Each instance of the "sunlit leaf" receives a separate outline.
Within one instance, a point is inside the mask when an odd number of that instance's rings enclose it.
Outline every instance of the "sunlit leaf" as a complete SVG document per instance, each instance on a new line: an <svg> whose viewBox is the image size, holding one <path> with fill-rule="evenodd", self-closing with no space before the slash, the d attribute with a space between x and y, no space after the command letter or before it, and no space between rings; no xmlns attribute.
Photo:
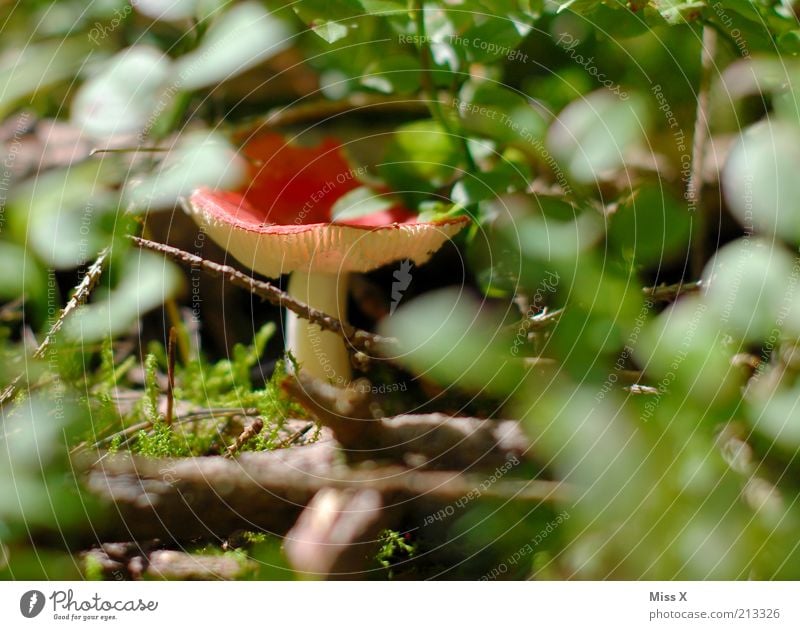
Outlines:
<svg viewBox="0 0 800 630"><path fill-rule="evenodd" d="M794 243L800 242L800 180L793 165L800 163L800 129L797 125L783 122L761 122L746 130L730 155L723 172L723 186L727 203L734 214L747 230L755 229L769 236L778 235Z"/></svg>
<svg viewBox="0 0 800 630"><path fill-rule="evenodd" d="M81 86L73 101L71 110L73 121L89 134L97 136L142 132L152 125L158 113L168 107L172 97L168 89L167 81L171 71L171 63L165 55L156 49L148 46L135 46L119 53L105 64L102 70Z"/></svg>
<svg viewBox="0 0 800 630"><path fill-rule="evenodd" d="M704 269L703 281L707 288L707 301L717 315L720 326L732 331L743 339L756 340L767 338L772 330L780 328L776 320L787 298L790 303L794 296L787 291L792 273L793 259L780 245L774 246L766 240L757 238L742 238L721 248Z"/></svg>
<svg viewBox="0 0 800 630"><path fill-rule="evenodd" d="M205 132L195 132L186 135L167 156L159 168L153 173L142 178L129 181L125 191L125 199L137 209L173 207L180 197L187 196L198 186L207 186L215 188L232 189L242 183L246 169L244 161L223 137Z"/></svg>
<svg viewBox="0 0 800 630"><path fill-rule="evenodd" d="M452 385L470 390L497 394L509 392L518 385L524 374L523 363L511 353L511 339L503 334L498 321L493 321L489 314L479 312L479 304L453 288L428 294L400 307L395 313L381 322L380 329L382 334L395 337L400 341L401 351L395 359L422 377L432 377L445 385Z"/></svg>
<svg viewBox="0 0 800 630"><path fill-rule="evenodd" d="M179 59L175 67L175 83L183 89L197 89L228 80L287 48L290 43L291 31L282 20L268 13L255 2L247 2L235 6L223 14L212 26L197 49Z"/></svg>
<svg viewBox="0 0 800 630"><path fill-rule="evenodd" d="M642 100L634 95L629 100L623 100L606 91L598 91L570 104L550 127L547 144L552 153L568 170L575 179L582 182L591 182L624 164L627 150L642 137L647 125L648 116Z"/></svg>

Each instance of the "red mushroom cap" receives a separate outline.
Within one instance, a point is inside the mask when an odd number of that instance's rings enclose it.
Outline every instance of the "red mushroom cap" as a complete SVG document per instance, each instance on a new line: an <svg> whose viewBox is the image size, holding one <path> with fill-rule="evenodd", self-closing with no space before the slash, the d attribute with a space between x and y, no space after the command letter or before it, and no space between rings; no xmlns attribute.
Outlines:
<svg viewBox="0 0 800 630"><path fill-rule="evenodd" d="M280 135L267 134L258 137L246 145L244 152L251 162L251 184L244 191L232 192L200 188L190 195L189 207L194 218L212 238L241 262L262 275L274 277L297 270L331 273L355 271L366 272L399 259L412 259L417 265L426 262L434 252L466 225L469 217L459 217L438 222L419 222L415 214L399 206L340 222L333 222L332 209L337 199L361 185L345 159L337 142L328 138L319 147L307 148L288 145Z"/></svg>

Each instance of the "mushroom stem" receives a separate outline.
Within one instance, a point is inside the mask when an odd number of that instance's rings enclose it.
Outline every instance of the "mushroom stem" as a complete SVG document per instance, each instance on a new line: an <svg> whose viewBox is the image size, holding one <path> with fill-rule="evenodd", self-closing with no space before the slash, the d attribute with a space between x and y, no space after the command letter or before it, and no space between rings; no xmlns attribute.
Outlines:
<svg viewBox="0 0 800 630"><path fill-rule="evenodd" d="M343 338L338 334L328 331L323 331L319 326L299 317L294 312L288 311L286 322L286 349L290 351L302 369L307 373L326 382L342 386L350 382L352 376L349 355ZM312 307L339 319L342 323L347 321L347 288L348 274L309 273L295 270L289 278L288 294Z"/></svg>

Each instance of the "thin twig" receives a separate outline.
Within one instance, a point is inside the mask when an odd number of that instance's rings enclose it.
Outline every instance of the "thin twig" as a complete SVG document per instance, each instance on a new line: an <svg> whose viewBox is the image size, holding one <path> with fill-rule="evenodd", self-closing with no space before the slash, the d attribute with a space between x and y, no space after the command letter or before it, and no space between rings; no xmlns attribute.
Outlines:
<svg viewBox="0 0 800 630"><path fill-rule="evenodd" d="M693 275L698 276L705 263L705 242L707 235L707 218L703 211L701 194L703 183L703 164L709 132L708 110L709 106L709 95L717 41L717 32L710 25L704 25L702 39L701 62L701 74L698 89L695 121L693 135L691 170L686 192L686 199L689 204L689 210L695 217L695 227L693 236L691 266Z"/></svg>
<svg viewBox="0 0 800 630"><path fill-rule="evenodd" d="M148 147L134 146L132 147L106 148L104 149L96 148L92 149L89 155L90 157L104 153L126 153L149 152L166 152L170 150L169 148L161 147Z"/></svg>
<svg viewBox="0 0 800 630"><path fill-rule="evenodd" d="M234 285L245 289L277 306L285 307L301 317L317 325L322 329L342 335L348 343L358 350L368 351L376 347L395 345L397 340L355 328L349 324L311 307L269 283L258 280L229 266L213 262L174 247L132 236L132 240L138 247L158 252L180 263L198 268L213 276L221 276Z"/></svg>
<svg viewBox="0 0 800 630"><path fill-rule="evenodd" d="M296 431L284 440L278 444L277 448L279 449L286 448L292 445L314 427L315 423L311 422L306 425L300 429Z"/></svg>
<svg viewBox="0 0 800 630"><path fill-rule="evenodd" d="M199 421L208 418L220 419L239 416L246 417L251 417L259 415L259 411L254 408L239 409L233 408L211 408L196 411L188 412L173 419L172 426L180 424ZM111 443L117 438L125 439L135 435L142 430L150 430L154 424L150 421L142 421L106 437L100 440L94 444L94 448L99 448ZM121 441L120 446L126 445L126 441Z"/></svg>
<svg viewBox="0 0 800 630"><path fill-rule="evenodd" d="M643 291L646 297L655 302L669 302L674 300L681 295L699 292L703 287L701 280L691 282L682 282L670 285L662 285L644 288Z"/></svg>
<svg viewBox="0 0 800 630"><path fill-rule="evenodd" d="M319 100L290 107L282 107L271 110L266 115L239 123L234 127L237 132L242 133L263 128L273 128L293 125L320 120L365 109L370 113L379 110L402 112L421 114L427 111L427 107L423 101L415 98L403 97L394 97L390 98L361 94L337 101Z"/></svg>
<svg viewBox="0 0 800 630"><path fill-rule="evenodd" d="M256 418L250 425L246 427L236 439L234 443L227 447L222 457L230 458L247 442L260 433L264 425L262 418Z"/></svg>
<svg viewBox="0 0 800 630"><path fill-rule="evenodd" d="M43 358L68 316L79 307L86 303L91 293L98 283L103 271L105 263L110 253L110 247L105 247L99 254L87 271L79 285L75 288L75 292L57 318L46 335L33 354L33 358L38 359ZM14 397L17 392L19 384L23 377L20 373L0 394L0 405L4 404Z"/></svg>

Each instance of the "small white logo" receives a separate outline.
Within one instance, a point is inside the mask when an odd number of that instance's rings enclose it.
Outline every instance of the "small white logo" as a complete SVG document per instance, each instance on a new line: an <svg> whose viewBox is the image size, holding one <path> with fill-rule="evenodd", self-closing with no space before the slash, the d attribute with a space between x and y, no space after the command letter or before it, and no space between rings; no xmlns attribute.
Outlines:
<svg viewBox="0 0 800 630"><path fill-rule="evenodd" d="M402 298L404 293L410 285L412 278L410 271L413 263L408 259L401 261L399 269L393 272L393 276L395 280L392 284L391 293L390 316L394 313Z"/></svg>
<svg viewBox="0 0 800 630"><path fill-rule="evenodd" d="M45 598L43 593L37 590L32 590L23 594L20 600L20 610L23 616L27 618L31 618L35 617L42 612L45 604Z"/></svg>

